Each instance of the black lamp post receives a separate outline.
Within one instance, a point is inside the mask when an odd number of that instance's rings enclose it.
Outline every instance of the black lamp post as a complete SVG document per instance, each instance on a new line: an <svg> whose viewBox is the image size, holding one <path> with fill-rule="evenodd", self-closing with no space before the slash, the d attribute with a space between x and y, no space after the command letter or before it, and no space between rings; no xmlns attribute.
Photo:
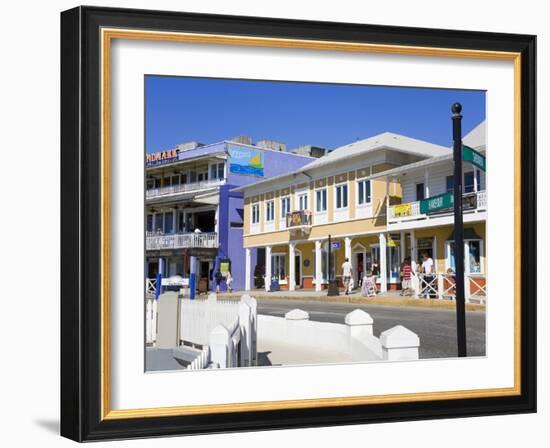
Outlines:
<svg viewBox="0 0 550 448"><path fill-rule="evenodd" d="M462 117L461 113L462 107L460 103L456 103L452 104L453 140L454 180L454 232L455 254L456 310L457 328L457 339L458 357L467 357L466 334L465 298L464 271L464 248L463 225L463 208L462 197L463 193L462 172L462 131L461 127Z"/></svg>
<svg viewBox="0 0 550 448"><path fill-rule="evenodd" d="M333 275L332 254L332 245L331 234L328 237L328 275L329 281L328 288L328 292L327 296L339 296L339 290Z"/></svg>

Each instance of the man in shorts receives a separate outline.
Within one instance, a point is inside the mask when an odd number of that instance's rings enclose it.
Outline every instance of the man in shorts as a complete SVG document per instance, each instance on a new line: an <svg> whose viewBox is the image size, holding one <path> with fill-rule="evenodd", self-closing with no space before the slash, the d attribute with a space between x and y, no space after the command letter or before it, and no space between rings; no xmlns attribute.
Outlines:
<svg viewBox="0 0 550 448"><path fill-rule="evenodd" d="M345 290L345 294L348 295L350 291L350 282L352 275L352 267L351 263L347 257L342 265L342 274Z"/></svg>

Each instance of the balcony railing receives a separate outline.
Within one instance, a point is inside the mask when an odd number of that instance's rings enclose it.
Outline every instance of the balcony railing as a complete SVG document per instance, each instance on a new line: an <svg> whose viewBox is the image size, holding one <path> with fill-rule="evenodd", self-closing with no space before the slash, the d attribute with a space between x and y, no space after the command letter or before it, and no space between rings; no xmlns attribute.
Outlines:
<svg viewBox="0 0 550 448"><path fill-rule="evenodd" d="M146 249L149 250L176 249L185 248L218 248L218 234L214 232L209 233L192 233L170 234L148 234L146 237Z"/></svg>
<svg viewBox="0 0 550 448"><path fill-rule="evenodd" d="M182 193L212 188L221 185L225 184L225 179L212 179L203 181L168 186L150 189L146 189L146 198L149 199Z"/></svg>
<svg viewBox="0 0 550 448"><path fill-rule="evenodd" d="M312 220L312 215L311 211L307 210L298 210L300 211L295 211L287 213L286 218L286 227L288 228L303 227L307 227L311 226Z"/></svg>
<svg viewBox="0 0 550 448"><path fill-rule="evenodd" d="M393 205L388 208L388 223L394 223L413 220L427 219L428 217L433 218L446 214L452 214L453 210L443 210L435 214L429 214L421 213L420 201L406 203ZM486 210L486 191L482 190L475 193L470 193L462 195L465 198L470 198L475 197L475 202L471 201L467 202L474 205L470 207L464 205L464 213Z"/></svg>

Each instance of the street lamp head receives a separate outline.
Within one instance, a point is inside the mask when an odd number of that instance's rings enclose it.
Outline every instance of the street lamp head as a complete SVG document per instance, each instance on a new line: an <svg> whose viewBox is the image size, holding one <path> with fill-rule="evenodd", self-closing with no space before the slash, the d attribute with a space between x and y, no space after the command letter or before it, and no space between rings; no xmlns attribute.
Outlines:
<svg viewBox="0 0 550 448"><path fill-rule="evenodd" d="M453 113L453 114L457 115L461 113L462 109L462 105L459 103L457 102L452 105L451 110Z"/></svg>

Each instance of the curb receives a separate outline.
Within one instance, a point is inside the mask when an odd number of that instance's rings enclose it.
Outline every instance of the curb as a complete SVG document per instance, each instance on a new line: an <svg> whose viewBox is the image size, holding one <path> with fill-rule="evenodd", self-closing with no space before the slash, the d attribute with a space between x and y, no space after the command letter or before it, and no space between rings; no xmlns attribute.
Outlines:
<svg viewBox="0 0 550 448"><path fill-rule="evenodd" d="M323 303L342 303L368 305L380 305L406 307L443 309L455 309L455 302L450 300L403 298L397 296L368 298L355 296L346 296L344 295L331 297L325 296L305 296L283 295L269 295L265 294L257 295L252 291L248 293L259 301L281 300L298 301L307 301ZM487 306L482 304L466 303L466 311L480 311L484 312ZM239 300L242 293L223 293L219 294L220 298Z"/></svg>

